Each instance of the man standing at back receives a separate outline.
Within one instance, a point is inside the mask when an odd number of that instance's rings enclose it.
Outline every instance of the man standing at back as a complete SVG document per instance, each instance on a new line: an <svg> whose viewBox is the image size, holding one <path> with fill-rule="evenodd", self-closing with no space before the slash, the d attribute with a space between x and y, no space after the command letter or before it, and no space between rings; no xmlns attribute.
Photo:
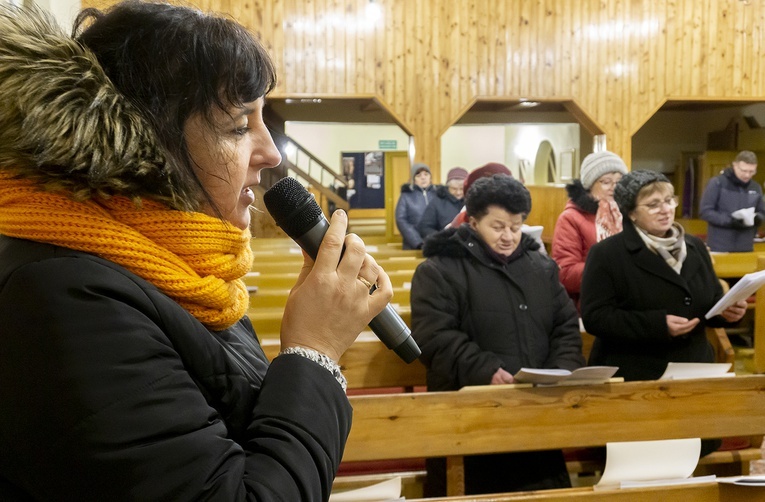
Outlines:
<svg viewBox="0 0 765 502"><path fill-rule="evenodd" d="M757 171L757 157L752 151L741 151L737 155L732 164L719 175L710 180L703 194L700 204L700 218L708 222L707 243L712 252L753 252L753 241L758 227L765 217L765 206L761 187L753 178Z"/></svg>

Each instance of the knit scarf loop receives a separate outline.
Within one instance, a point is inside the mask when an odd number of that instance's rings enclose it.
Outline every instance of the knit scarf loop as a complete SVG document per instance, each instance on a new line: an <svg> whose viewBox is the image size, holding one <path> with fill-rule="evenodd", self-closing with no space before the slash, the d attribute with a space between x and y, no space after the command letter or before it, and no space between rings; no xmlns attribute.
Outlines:
<svg viewBox="0 0 765 502"><path fill-rule="evenodd" d="M641 228L635 225L638 234L649 249L661 256L676 273L680 274L687 253L684 228L678 223L674 222L670 228L668 237L659 237L649 234Z"/></svg>
<svg viewBox="0 0 765 502"><path fill-rule="evenodd" d="M153 284L211 330L222 330L236 323L247 311L249 299L242 277L249 271L252 261L249 230L243 231L202 213L173 210L155 201L142 200L139 208L131 199L123 197L76 202L61 193L43 191L27 180L12 179L8 174L0 173L0 233L8 236L46 243L92 254L116 263Z"/></svg>

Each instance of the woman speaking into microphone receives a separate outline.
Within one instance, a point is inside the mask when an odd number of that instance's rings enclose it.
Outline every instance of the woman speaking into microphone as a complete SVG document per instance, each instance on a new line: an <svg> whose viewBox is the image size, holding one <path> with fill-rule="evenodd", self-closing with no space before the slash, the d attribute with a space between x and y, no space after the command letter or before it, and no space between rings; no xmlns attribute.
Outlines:
<svg viewBox="0 0 765 502"><path fill-rule="evenodd" d="M103 12L87 9L76 20L73 38L62 33L54 21L36 10L0 6L0 158L0 353L4 354L0 368L0 500L327 500L352 418L337 359L393 296L390 281L354 234L346 236L347 214L336 211L314 261L308 257L286 305L281 332L282 353L269 365L246 316L249 298L242 278L252 265L249 230L252 187L259 183L261 171L278 165L281 158L262 120L264 97L276 83L274 65L254 36L233 21L183 7L129 0ZM378 286L371 296L365 281Z"/></svg>

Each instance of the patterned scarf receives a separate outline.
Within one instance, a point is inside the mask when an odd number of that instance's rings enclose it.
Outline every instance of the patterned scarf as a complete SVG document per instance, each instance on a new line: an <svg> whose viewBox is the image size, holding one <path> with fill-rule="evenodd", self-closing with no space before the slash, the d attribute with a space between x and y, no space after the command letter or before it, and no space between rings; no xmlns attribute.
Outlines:
<svg viewBox="0 0 765 502"><path fill-rule="evenodd" d="M215 218L199 213L173 210L155 201L143 200L139 205L124 197L77 202L60 193L42 191L30 181L14 179L7 173L0 173L0 233L13 237L51 244L96 255L120 265L153 284L210 329L222 330L236 323L247 312L249 297L242 278L251 267L252 255L249 230L242 231Z"/></svg>
<svg viewBox="0 0 765 502"><path fill-rule="evenodd" d="M616 203L613 199L607 200L602 198L598 203L598 208L595 219L596 231L596 243L606 238L619 233L622 231L623 216Z"/></svg>
<svg viewBox="0 0 765 502"><path fill-rule="evenodd" d="M658 237L647 233L636 225L637 232L649 249L661 256L674 271L679 275L682 268L683 263L687 255L686 244L684 237L685 232L682 226L675 221L670 229L670 236L666 237Z"/></svg>

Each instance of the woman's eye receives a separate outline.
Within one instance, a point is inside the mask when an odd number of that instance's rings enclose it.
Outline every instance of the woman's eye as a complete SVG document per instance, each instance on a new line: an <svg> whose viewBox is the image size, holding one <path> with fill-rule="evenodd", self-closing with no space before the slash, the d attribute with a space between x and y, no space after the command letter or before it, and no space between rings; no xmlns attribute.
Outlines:
<svg viewBox="0 0 765 502"><path fill-rule="evenodd" d="M243 135L247 134L250 129L248 126L243 126L245 127L241 127L234 130L234 133L239 136L243 136Z"/></svg>

